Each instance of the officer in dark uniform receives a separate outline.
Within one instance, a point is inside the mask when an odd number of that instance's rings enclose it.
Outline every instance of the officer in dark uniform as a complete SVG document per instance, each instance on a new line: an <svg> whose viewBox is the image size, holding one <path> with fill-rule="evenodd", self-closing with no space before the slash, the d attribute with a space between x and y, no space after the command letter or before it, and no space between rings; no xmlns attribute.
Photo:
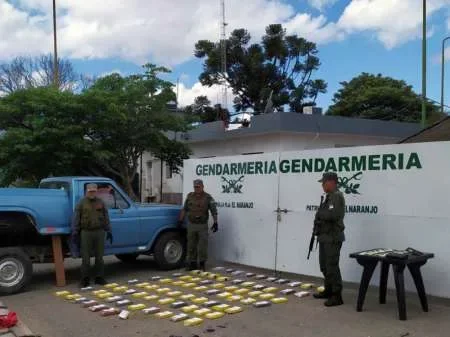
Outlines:
<svg viewBox="0 0 450 337"><path fill-rule="evenodd" d="M187 213L189 222L187 226L187 270L192 270L197 269L197 259L198 257L200 269L205 270L205 265L208 255L208 225L209 211L211 212L214 222L211 230L216 233L218 229L217 210L215 202L212 196L204 191L203 181L197 178L194 182L194 192L190 192L187 196L183 208L180 213L179 217L178 226L182 225L186 213Z"/></svg>
<svg viewBox="0 0 450 337"><path fill-rule="evenodd" d="M318 181L322 183L323 190L326 194L325 200L321 202L321 204L315 216L314 225L314 233L317 237L319 244L319 257L320 267L325 279L324 283L325 291L318 294L313 294L315 298L327 299L324 306L334 306L343 304L342 295L342 279L339 266L340 252L342 244L345 240L344 230L345 228L343 220L345 215L345 200L343 194L337 189L338 181L338 176L335 172L324 173L321 180Z"/></svg>
<svg viewBox="0 0 450 337"><path fill-rule="evenodd" d="M102 200L96 196L97 188L97 184L87 184L86 195L77 205L74 213L73 224L73 233L76 242L80 242L80 248L82 260L80 287L87 287L90 282L89 275L91 253L95 256L95 284L104 285L107 283L104 277L104 249L105 231L106 237L112 244L113 239L111 227L107 208Z"/></svg>

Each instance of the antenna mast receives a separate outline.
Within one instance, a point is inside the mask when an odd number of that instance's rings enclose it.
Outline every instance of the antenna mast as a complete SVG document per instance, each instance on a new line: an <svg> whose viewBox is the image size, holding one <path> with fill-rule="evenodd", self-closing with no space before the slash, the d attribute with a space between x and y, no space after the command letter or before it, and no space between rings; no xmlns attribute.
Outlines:
<svg viewBox="0 0 450 337"><path fill-rule="evenodd" d="M225 0L220 0L221 8L221 14L222 18L221 23L221 34L220 38L221 42L221 72L223 77L222 80L222 99L223 109L227 109L227 70L226 47L226 28L227 24L225 18Z"/></svg>

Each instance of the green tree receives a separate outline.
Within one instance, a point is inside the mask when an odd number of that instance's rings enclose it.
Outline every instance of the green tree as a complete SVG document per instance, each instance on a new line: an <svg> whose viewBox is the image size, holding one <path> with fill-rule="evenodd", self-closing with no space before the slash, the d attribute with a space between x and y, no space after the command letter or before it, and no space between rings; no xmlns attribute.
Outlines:
<svg viewBox="0 0 450 337"><path fill-rule="evenodd" d="M132 185L134 179L136 175L139 158L145 150L154 153L159 153L168 145L167 131L185 131L189 128L184 118L167 110L167 103L175 99L175 95L172 89L173 84L159 78L158 74L169 72L166 68L148 64L144 66L145 73L123 77L116 73L99 79L87 90L80 97L84 107L88 111L86 120L88 124L87 139L95 149L97 155L96 162L109 173L119 177L123 187L131 197L136 198ZM184 156L184 151L176 152L179 148L184 149L185 145L176 141L171 143L170 149L176 153L172 156ZM172 163L179 164L174 158Z"/></svg>
<svg viewBox="0 0 450 337"><path fill-rule="evenodd" d="M263 112L272 91L272 97L273 107L277 109L289 104L291 111L302 112L303 106L314 105L319 94L326 92L327 84L321 79L312 79L313 72L319 68L320 64L315 44L295 35L287 35L281 24L274 24L268 26L260 44L250 44L251 36L245 29L237 29L232 32L230 38L226 40L227 74L225 79L221 71L221 45L207 40L199 40L195 47L195 56L200 59L205 58L203 72L199 78L203 85L211 86L226 81L231 88L235 96L234 107L238 112L253 109L255 115Z"/></svg>
<svg viewBox="0 0 450 337"><path fill-rule="evenodd" d="M192 122L198 122L205 123L223 120L228 123L230 119L230 112L226 109L222 109L220 105L218 104L213 107L210 101L207 96L199 96L195 98L194 103L184 108L185 113L190 117Z"/></svg>
<svg viewBox="0 0 450 337"><path fill-rule="evenodd" d="M421 120L422 98L412 90L412 86L408 85L405 81L374 74L363 73L348 82L341 82L342 87L335 94L333 100L334 104L329 107L327 114L341 116L385 120L392 120L408 122L418 122ZM427 102L427 119L428 123L432 123L440 119L442 115L439 111L439 107L430 102Z"/></svg>
<svg viewBox="0 0 450 337"><path fill-rule="evenodd" d="M7 96L0 99L0 128L3 132L0 138L0 165L2 169L1 184L5 186L20 180L32 185L36 185L40 179L53 175L65 175L76 174L76 168L81 163L89 160L93 150L83 138L85 133L84 110L78 101L76 96L69 92L61 92L50 87L18 90Z"/></svg>

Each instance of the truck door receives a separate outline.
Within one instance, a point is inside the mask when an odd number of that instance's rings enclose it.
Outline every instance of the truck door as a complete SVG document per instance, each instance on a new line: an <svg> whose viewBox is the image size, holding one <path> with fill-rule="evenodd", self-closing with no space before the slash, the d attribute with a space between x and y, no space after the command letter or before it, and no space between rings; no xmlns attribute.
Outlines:
<svg viewBox="0 0 450 337"><path fill-rule="evenodd" d="M98 186L98 191L97 196L103 200L107 206L109 215L114 239L112 245L107 240L105 243L105 253L108 254L108 250L114 250L134 247L134 251L140 240L140 222L137 210L135 206L129 202L127 198L123 195L121 191L111 184L106 182L99 182L91 181L82 183L82 191L85 191L88 183L96 183Z"/></svg>

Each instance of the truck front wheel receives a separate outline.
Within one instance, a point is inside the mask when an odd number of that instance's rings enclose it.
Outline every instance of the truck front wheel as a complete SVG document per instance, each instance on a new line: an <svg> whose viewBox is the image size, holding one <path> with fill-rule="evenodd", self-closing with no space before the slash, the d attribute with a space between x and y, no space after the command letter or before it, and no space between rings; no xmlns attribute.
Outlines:
<svg viewBox="0 0 450 337"><path fill-rule="evenodd" d="M30 282L32 274L32 264L28 256L21 248L15 247L10 247L6 248L0 248L0 294L13 294L18 292L21 290Z"/></svg>
<svg viewBox="0 0 450 337"><path fill-rule="evenodd" d="M184 263L185 258L186 254L186 245L185 241L180 233L174 232L167 232L160 235L155 245L154 250L154 257L156 262L161 269L166 270L176 269L181 267Z"/></svg>

